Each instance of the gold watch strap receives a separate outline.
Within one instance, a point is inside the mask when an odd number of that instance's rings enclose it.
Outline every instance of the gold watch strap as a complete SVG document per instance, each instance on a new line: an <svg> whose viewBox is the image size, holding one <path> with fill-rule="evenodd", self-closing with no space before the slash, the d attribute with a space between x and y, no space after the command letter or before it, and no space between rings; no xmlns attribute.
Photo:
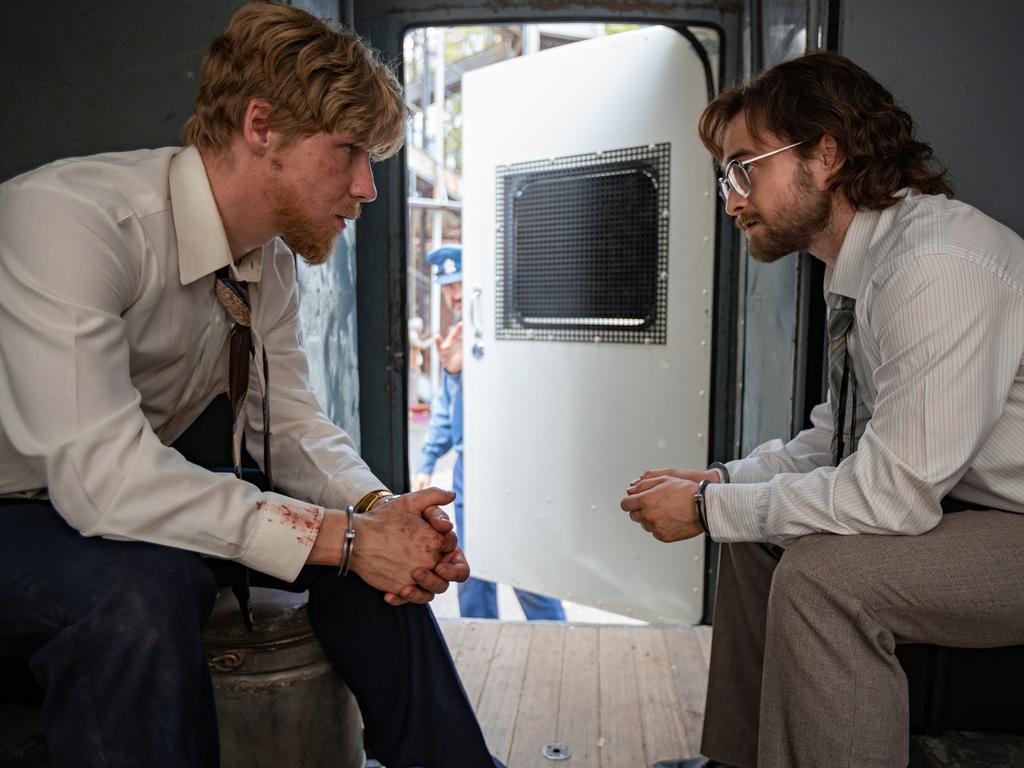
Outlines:
<svg viewBox="0 0 1024 768"><path fill-rule="evenodd" d="M357 514L363 514L389 499L394 498L394 494L388 489L378 489L365 494L354 506L354 512Z"/></svg>

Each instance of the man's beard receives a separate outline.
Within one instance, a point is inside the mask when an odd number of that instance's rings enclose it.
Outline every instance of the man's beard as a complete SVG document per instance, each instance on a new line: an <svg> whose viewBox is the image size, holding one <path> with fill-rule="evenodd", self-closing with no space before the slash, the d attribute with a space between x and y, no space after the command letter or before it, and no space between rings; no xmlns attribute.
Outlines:
<svg viewBox="0 0 1024 768"><path fill-rule="evenodd" d="M298 197L292 189L282 185L276 185L271 191L273 206L274 224L282 239L291 250L301 256L305 262L311 265L321 264L327 261L335 251L339 234L335 226L318 225L302 208L296 201Z"/></svg>
<svg viewBox="0 0 1024 768"><path fill-rule="evenodd" d="M777 223L769 224L755 215L747 218L753 218L759 222L754 237L748 237L749 251L755 260L762 263L772 263L793 252L806 251L817 236L829 225L832 214L832 197L826 192L815 190L810 172L801 162L795 180L795 193L785 205L779 207L775 215ZM742 225L745 220L741 213L738 221Z"/></svg>

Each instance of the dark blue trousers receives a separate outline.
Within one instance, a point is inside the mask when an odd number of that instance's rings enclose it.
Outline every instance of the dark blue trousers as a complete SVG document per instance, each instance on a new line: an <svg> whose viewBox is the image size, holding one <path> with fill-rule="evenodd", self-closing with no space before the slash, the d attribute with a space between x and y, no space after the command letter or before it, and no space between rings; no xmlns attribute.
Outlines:
<svg viewBox="0 0 1024 768"><path fill-rule="evenodd" d="M25 657L45 693L44 713L53 768L177 767L200 768L219 765L219 751L211 679L200 636L218 589L236 575L238 566L170 547L81 536L47 503L0 503L0 655ZM430 608L418 605L388 606L380 593L354 575L342 578L332 568L306 567L293 585L253 572L253 585L310 592L309 614L315 630L333 664L357 697L365 724L367 750L389 768L449 766L491 768L494 764Z"/></svg>

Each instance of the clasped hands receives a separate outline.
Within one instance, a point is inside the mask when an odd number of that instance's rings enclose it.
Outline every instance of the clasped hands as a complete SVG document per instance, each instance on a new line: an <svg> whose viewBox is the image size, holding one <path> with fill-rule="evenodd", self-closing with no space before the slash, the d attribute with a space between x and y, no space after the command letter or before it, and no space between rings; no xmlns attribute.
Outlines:
<svg viewBox="0 0 1024 768"><path fill-rule="evenodd" d="M658 469L646 471L638 478L631 482L620 504L622 510L629 513L630 518L660 542L673 542L691 538L702 533L694 502L694 496L700 481L706 479L713 483L719 482L719 474L714 470L699 470Z"/></svg>
<svg viewBox="0 0 1024 768"><path fill-rule="evenodd" d="M396 606L409 602L426 604L436 595L445 592L451 582L464 582L470 575L469 565L458 541L454 526L441 506L451 503L456 496L453 492L433 487L397 496L354 518L355 536L350 568L369 585L385 593L384 601ZM346 513L328 509L308 562L338 565L347 523Z"/></svg>
<svg viewBox="0 0 1024 768"><path fill-rule="evenodd" d="M469 578L470 570L451 521L440 507L454 501L455 493L434 487L429 487L399 496L355 518L356 537L350 568L370 585L384 592L387 603L398 606L408 602L425 603L447 590L451 581L462 582ZM694 495L700 480L719 481L718 473L713 470L647 470L629 485L620 505L630 518L659 541L670 542L692 538L702 532L694 504ZM333 538L344 533L344 512L329 510L320 537ZM340 553L340 542L334 551Z"/></svg>

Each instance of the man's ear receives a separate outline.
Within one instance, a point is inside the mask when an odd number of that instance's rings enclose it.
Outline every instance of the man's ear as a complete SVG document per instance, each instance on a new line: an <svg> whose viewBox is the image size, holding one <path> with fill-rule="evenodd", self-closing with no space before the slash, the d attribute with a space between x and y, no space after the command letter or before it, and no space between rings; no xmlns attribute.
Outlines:
<svg viewBox="0 0 1024 768"><path fill-rule="evenodd" d="M266 100L254 98L249 100L243 120L242 132L244 141L249 151L258 156L266 154L271 149L271 141L269 125L269 117L273 106Z"/></svg>
<svg viewBox="0 0 1024 768"><path fill-rule="evenodd" d="M818 155L823 168L827 174L828 178L832 177L842 168L845 158L838 146L836 139L829 134L824 134L819 141Z"/></svg>
<svg viewBox="0 0 1024 768"><path fill-rule="evenodd" d="M828 190L833 179L843 165L845 158L834 137L825 133L819 140L812 153L805 162L812 174L817 188L823 191Z"/></svg>

